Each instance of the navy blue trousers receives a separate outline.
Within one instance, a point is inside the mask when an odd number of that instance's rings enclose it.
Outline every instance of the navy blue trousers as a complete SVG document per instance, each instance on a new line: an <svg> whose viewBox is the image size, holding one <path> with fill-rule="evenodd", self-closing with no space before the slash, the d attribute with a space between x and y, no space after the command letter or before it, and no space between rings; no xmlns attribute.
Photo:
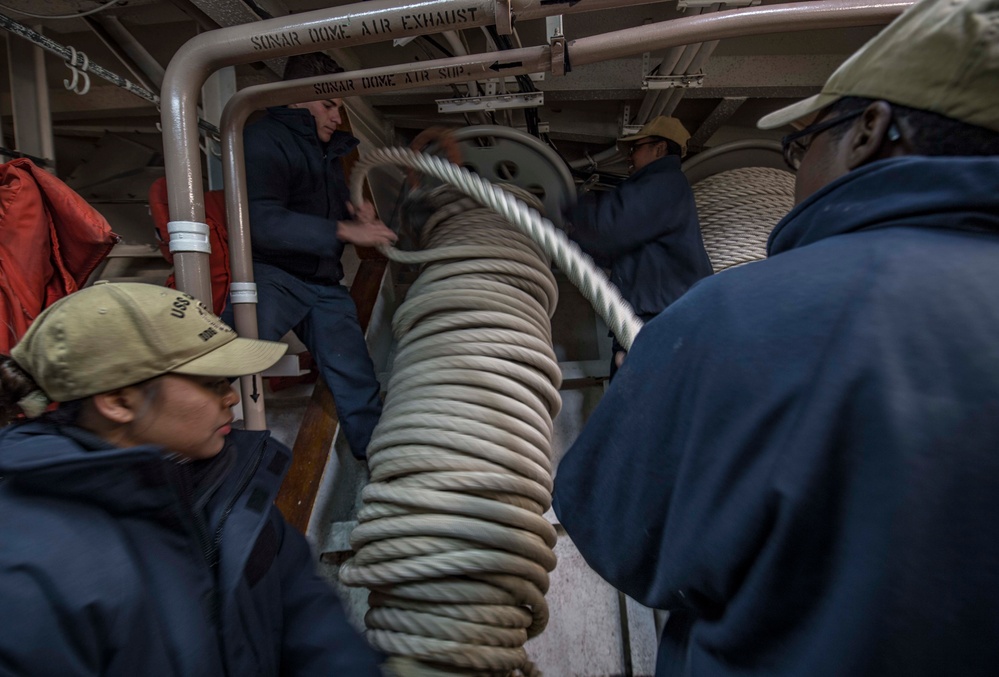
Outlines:
<svg viewBox="0 0 999 677"><path fill-rule="evenodd" d="M363 460L374 427L379 419L382 407L379 386L359 323L355 303L344 286L307 282L279 268L254 261L254 275L258 293L257 317L260 339L279 340L291 329L308 348L334 398L339 419L353 455ZM228 307L224 314L224 321L231 324L232 312Z"/></svg>

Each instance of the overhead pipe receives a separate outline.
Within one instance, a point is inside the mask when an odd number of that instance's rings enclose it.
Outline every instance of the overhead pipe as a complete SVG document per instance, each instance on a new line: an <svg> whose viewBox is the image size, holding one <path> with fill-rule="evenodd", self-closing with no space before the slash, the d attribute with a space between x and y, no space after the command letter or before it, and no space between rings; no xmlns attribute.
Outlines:
<svg viewBox="0 0 999 677"><path fill-rule="evenodd" d="M716 40L710 43L699 43L687 46L681 57L668 74L679 75L698 72L716 48L719 41ZM653 109L652 118L662 115L671 116L679 102L687 92L682 88L674 88L670 90L660 90ZM704 8L699 8L698 12L714 12L720 9L721 3L716 3Z"/></svg>
<svg viewBox="0 0 999 677"><path fill-rule="evenodd" d="M233 283L244 296L234 307L236 331L247 337L257 337L255 296L250 248L249 221L242 132L250 113L263 107L310 101L318 98L359 96L372 93L464 82L495 77L500 63L505 76L551 71L550 47L544 45L498 52L383 67L249 87L234 94L222 113L222 154ZM682 18L571 41L570 46L573 62L580 65L693 43L715 41L728 37L806 30L887 24L911 4L912 0L823 0L773 6L744 8ZM250 420L255 415L245 410L248 429L255 421L262 426L262 418ZM252 411L251 399L244 398L244 406ZM200 197L200 177L197 187Z"/></svg>
<svg viewBox="0 0 999 677"><path fill-rule="evenodd" d="M90 27L129 70L147 89L158 91L162 83L165 69L148 51L136 37L113 15L99 15L85 19Z"/></svg>
<svg viewBox="0 0 999 677"><path fill-rule="evenodd" d="M686 44L745 36L833 28L844 28L887 24L915 2L911 0L819 0L812 2L798 2L728 10L675 19L578 39L569 43L574 65L585 65L629 56L678 44Z"/></svg>
<svg viewBox="0 0 999 677"><path fill-rule="evenodd" d="M659 114L654 111L662 110L661 100L667 96L664 90L648 90L635 117L636 124L644 124ZM698 45L694 44L674 46L668 51L660 64L657 71L659 75L669 75L675 73L678 66L688 53ZM704 7L695 7L686 16L693 16L703 13ZM649 73L642 73L644 78Z"/></svg>
<svg viewBox="0 0 999 677"><path fill-rule="evenodd" d="M720 41L716 40L700 44L701 48L689 66L686 72L691 73L698 73L717 47ZM686 94L687 90L683 88L676 88L665 105L661 114L668 116L672 116L680 101Z"/></svg>
<svg viewBox="0 0 999 677"><path fill-rule="evenodd" d="M370 0L340 7L322 9L224 28L195 36L179 49L167 67L162 87L161 124L163 129L165 172L168 185L170 219L184 229L199 230L205 223L204 199L197 133L197 103L200 89L211 73L226 66L352 45L376 43L399 38L495 24L512 29L513 19L526 20L554 15L611 9L655 3L661 0L507 0ZM195 251L176 250L174 260L178 287L206 302L212 297L207 256L199 245Z"/></svg>

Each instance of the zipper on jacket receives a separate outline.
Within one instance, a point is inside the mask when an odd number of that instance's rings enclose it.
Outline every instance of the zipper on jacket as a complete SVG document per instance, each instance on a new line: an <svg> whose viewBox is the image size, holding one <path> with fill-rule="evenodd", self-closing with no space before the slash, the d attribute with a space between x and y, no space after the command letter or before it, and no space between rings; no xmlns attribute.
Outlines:
<svg viewBox="0 0 999 677"><path fill-rule="evenodd" d="M212 575L213 585L209 609L210 617L216 631L224 668L228 674L226 643L221 621L222 592L220 588L218 571L219 555L224 526L236 503L246 488L259 467L262 460L265 444L263 440L255 451L255 457L247 466L240 478L235 490L230 496L223 509L213 538L209 541L207 521L201 511L195 511L195 522L198 527L200 540L202 528L204 532L204 555Z"/></svg>
<svg viewBox="0 0 999 677"><path fill-rule="evenodd" d="M236 502L242 494L259 468L265 447L265 441L262 441L257 449L253 461L247 467L240 479L235 491L228 500L222 512L212 540L209 545L210 553L209 564L213 570L217 567L219 560L219 553L225 524L234 507Z"/></svg>
<svg viewBox="0 0 999 677"><path fill-rule="evenodd" d="M193 480L189 474L178 468L176 472L176 482L183 505L187 508L192 520L196 537L204 559L209 568L212 582L212 588L208 601L208 613L211 624L220 632L220 598L215 567L211 562L212 541L210 537L208 523L201 511L195 508Z"/></svg>

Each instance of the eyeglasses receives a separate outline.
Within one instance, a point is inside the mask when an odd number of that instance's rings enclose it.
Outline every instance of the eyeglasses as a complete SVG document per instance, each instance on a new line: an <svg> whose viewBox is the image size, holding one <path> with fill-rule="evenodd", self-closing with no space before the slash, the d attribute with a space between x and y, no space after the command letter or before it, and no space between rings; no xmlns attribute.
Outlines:
<svg viewBox="0 0 999 677"><path fill-rule="evenodd" d="M637 150L639 148L644 146L653 145L661 142L658 141L649 141L649 142L633 144L630 148L628 152L629 157L633 155Z"/></svg>
<svg viewBox="0 0 999 677"><path fill-rule="evenodd" d="M831 128L860 116L865 111L861 109L820 123L810 125L799 131L785 136L781 140L783 157L787 165L794 170L798 170L802 160L816 135Z"/></svg>

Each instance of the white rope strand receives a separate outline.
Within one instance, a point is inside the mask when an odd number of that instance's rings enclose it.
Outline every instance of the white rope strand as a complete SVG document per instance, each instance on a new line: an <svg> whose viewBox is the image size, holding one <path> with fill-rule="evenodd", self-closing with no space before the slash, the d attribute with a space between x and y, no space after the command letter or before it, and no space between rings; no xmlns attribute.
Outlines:
<svg viewBox="0 0 999 677"><path fill-rule="evenodd" d="M361 189L365 175L373 167L388 164L410 168L454 186L479 203L498 213L541 248L579 289L603 319L625 349L629 349L642 324L620 294L588 256L584 253L548 220L509 192L484 180L465 169L440 158L422 154L403 148L382 148L369 152L354 167L351 178L351 198L359 203L362 196ZM386 247L385 254L397 261L394 250Z"/></svg>

